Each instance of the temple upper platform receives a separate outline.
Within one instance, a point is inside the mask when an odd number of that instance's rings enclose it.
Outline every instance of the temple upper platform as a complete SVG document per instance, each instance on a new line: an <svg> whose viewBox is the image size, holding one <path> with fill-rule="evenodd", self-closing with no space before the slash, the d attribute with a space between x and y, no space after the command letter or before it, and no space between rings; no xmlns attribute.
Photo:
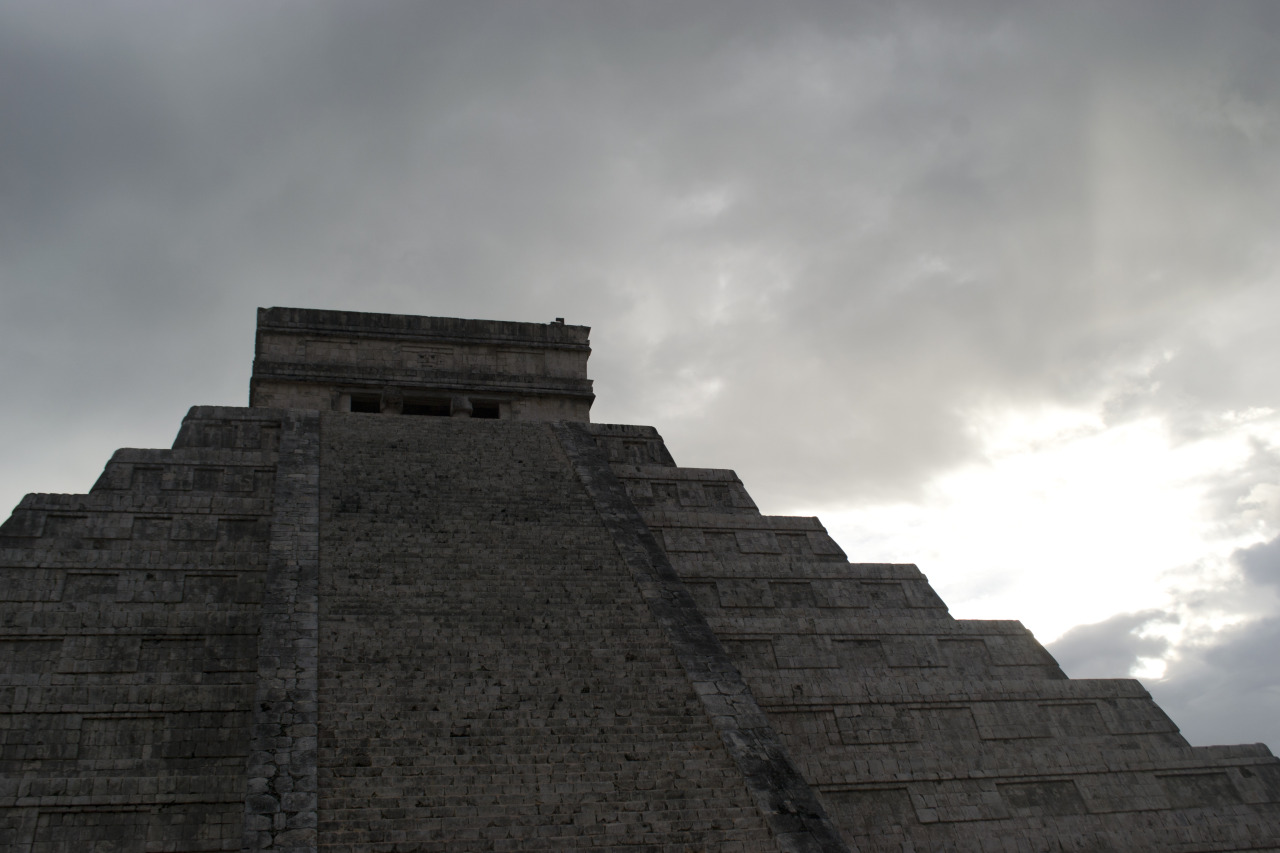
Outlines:
<svg viewBox="0 0 1280 853"><path fill-rule="evenodd" d="M590 327L566 325L562 318L545 324L273 307L259 309L250 400L251 407L264 407L546 421L588 422L594 396L587 372Z"/></svg>

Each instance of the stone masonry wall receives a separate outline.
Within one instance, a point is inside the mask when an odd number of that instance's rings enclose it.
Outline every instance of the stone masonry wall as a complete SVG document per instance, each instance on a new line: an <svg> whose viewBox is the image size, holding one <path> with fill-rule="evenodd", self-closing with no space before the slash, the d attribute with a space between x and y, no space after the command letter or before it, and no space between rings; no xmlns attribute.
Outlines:
<svg viewBox="0 0 1280 853"><path fill-rule="evenodd" d="M1263 745L1191 748L1135 680L1067 680L1049 654L1016 622L954 620L914 565L850 564L816 519L762 517L732 471L677 468L652 428L592 424L591 430L643 515L800 767L851 846L864 851L908 850L1272 850L1280 848L1280 764Z"/></svg>
<svg viewBox="0 0 1280 853"><path fill-rule="evenodd" d="M556 424L555 431L578 476L585 487L650 610L665 633L686 674L746 782L748 788L784 853L847 853L848 848L761 709L744 680L628 496L591 432L580 424Z"/></svg>
<svg viewBox="0 0 1280 853"><path fill-rule="evenodd" d="M1136 680L1071 680L1018 622L954 620L915 565L851 564L816 519L762 516L733 471L677 468L657 431L647 427L194 407L170 450L118 450L89 495L28 495L0 529L0 849L22 853L371 850L903 851L1280 850L1280 764L1263 745L1191 748Z"/></svg>
<svg viewBox="0 0 1280 853"><path fill-rule="evenodd" d="M240 847L250 713L257 668L256 647L279 422L275 414L239 409L193 408L172 450L120 450L88 495L27 495L0 532L0 849L24 853L236 850Z"/></svg>
<svg viewBox="0 0 1280 853"><path fill-rule="evenodd" d="M587 327L550 323L521 323L283 308L259 309L250 406L348 411L350 394L378 394L389 384L400 388L409 402L462 393L505 407L504 419L588 421L593 395L586 368L590 352Z"/></svg>
<svg viewBox="0 0 1280 853"><path fill-rule="evenodd" d="M760 851L778 849L700 702L548 424L328 414L322 420L319 754L320 850L562 850L593 849Z"/></svg>

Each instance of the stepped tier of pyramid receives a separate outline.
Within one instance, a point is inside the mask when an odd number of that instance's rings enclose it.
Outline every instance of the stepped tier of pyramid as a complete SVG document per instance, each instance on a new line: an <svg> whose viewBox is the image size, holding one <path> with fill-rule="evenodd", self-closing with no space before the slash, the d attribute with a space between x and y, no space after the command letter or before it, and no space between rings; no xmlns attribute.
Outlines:
<svg viewBox="0 0 1280 853"><path fill-rule="evenodd" d="M1019 622L954 620L915 565L851 563L817 519L763 516L733 471L678 467L653 427L592 424L587 327L272 308L260 310L249 408L192 407L170 450L118 450L88 495L28 494L0 530L0 850L22 851L664 851L1220 851L1280 849L1280 764L1263 745L1191 747L1136 680L1071 680Z"/></svg>

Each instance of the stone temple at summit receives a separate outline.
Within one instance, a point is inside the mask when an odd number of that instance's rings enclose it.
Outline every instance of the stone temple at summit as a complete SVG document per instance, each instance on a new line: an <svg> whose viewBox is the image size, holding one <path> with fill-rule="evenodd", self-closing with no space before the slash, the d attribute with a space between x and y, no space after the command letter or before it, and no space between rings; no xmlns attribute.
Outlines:
<svg viewBox="0 0 1280 853"><path fill-rule="evenodd" d="M27 494L0 531L0 851L623 851L673 853L781 851L1280 851L1280 764L1263 745L1192 747L1136 680L1070 680L1020 622L955 620L915 565L851 562L815 518L762 516L733 471L677 466L654 427L590 423L587 327L277 308L260 309L249 407L192 407L170 449L119 449L88 494Z"/></svg>

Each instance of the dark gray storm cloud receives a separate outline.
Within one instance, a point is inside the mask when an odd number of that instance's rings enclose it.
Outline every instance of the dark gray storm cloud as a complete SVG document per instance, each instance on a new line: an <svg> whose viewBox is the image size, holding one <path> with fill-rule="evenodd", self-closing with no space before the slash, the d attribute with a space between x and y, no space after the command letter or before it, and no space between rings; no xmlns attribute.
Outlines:
<svg viewBox="0 0 1280 853"><path fill-rule="evenodd" d="M1280 647L1280 619L1272 616L1223 630L1197 644L1188 643L1179 648L1180 658L1168 668L1165 678L1146 684L1154 697L1176 722L1192 743L1201 744L1239 742L1244 734L1252 742L1263 742L1274 748L1280 741L1280 697L1276 694L1280 680L1280 664L1274 651Z"/></svg>
<svg viewBox="0 0 1280 853"><path fill-rule="evenodd" d="M1274 651L1280 646L1280 618L1270 616L1192 638L1177 646L1177 653L1161 679L1144 679L1144 685L1194 745L1236 743L1243 739L1273 746L1280 742L1280 699L1275 686L1280 683L1280 667ZM1143 637L1134 632L1156 620L1168 619L1164 614L1147 612L1118 615L1100 623L1076 627L1048 647L1070 677L1125 677L1141 657L1161 657L1169 651L1169 641L1153 636Z"/></svg>
<svg viewBox="0 0 1280 853"><path fill-rule="evenodd" d="M1252 584L1280 589L1280 537L1267 542L1258 544L1236 552L1236 559L1242 570L1246 580Z"/></svg>
<svg viewBox="0 0 1280 853"><path fill-rule="evenodd" d="M1280 661L1275 652L1280 646L1280 596L1280 536L1271 540L1235 552L1232 560L1241 573L1231 582L1215 590L1190 594L1177 602L1183 617L1172 611L1153 610L1119 614L1101 622L1072 628L1048 648L1071 677L1125 677L1144 658L1167 658L1170 662L1162 678L1146 681L1147 688L1193 744L1238 743L1243 735L1273 746L1280 742ZM1247 618L1217 630L1200 626L1186 632L1175 646L1149 629L1207 612L1244 614Z"/></svg>
<svg viewBox="0 0 1280 853"><path fill-rule="evenodd" d="M0 2L0 394L0 501L11 506L25 490L85 490L115 446L168 444L187 405L245 401L256 306L273 304L540 321L559 316L593 326L596 420L658 424L682 464L735 467L766 508L915 499L931 477L978 456L973 411L1044 403L1099 407L1113 423L1160 416L1180 440L1213 431L1224 413L1276 406L1279 356L1276 222L1280 211L1280 16L1273 2L994 3L534 2L530 3ZM1276 473L1265 455L1218 489L1220 513Z"/></svg>
<svg viewBox="0 0 1280 853"><path fill-rule="evenodd" d="M1152 623L1175 621L1170 614L1155 609L1134 613L1122 613L1101 622L1072 628L1050 646L1050 650L1068 675L1075 678L1106 678L1126 675L1143 658L1161 658L1168 650L1169 642L1161 637L1141 634L1142 630Z"/></svg>

